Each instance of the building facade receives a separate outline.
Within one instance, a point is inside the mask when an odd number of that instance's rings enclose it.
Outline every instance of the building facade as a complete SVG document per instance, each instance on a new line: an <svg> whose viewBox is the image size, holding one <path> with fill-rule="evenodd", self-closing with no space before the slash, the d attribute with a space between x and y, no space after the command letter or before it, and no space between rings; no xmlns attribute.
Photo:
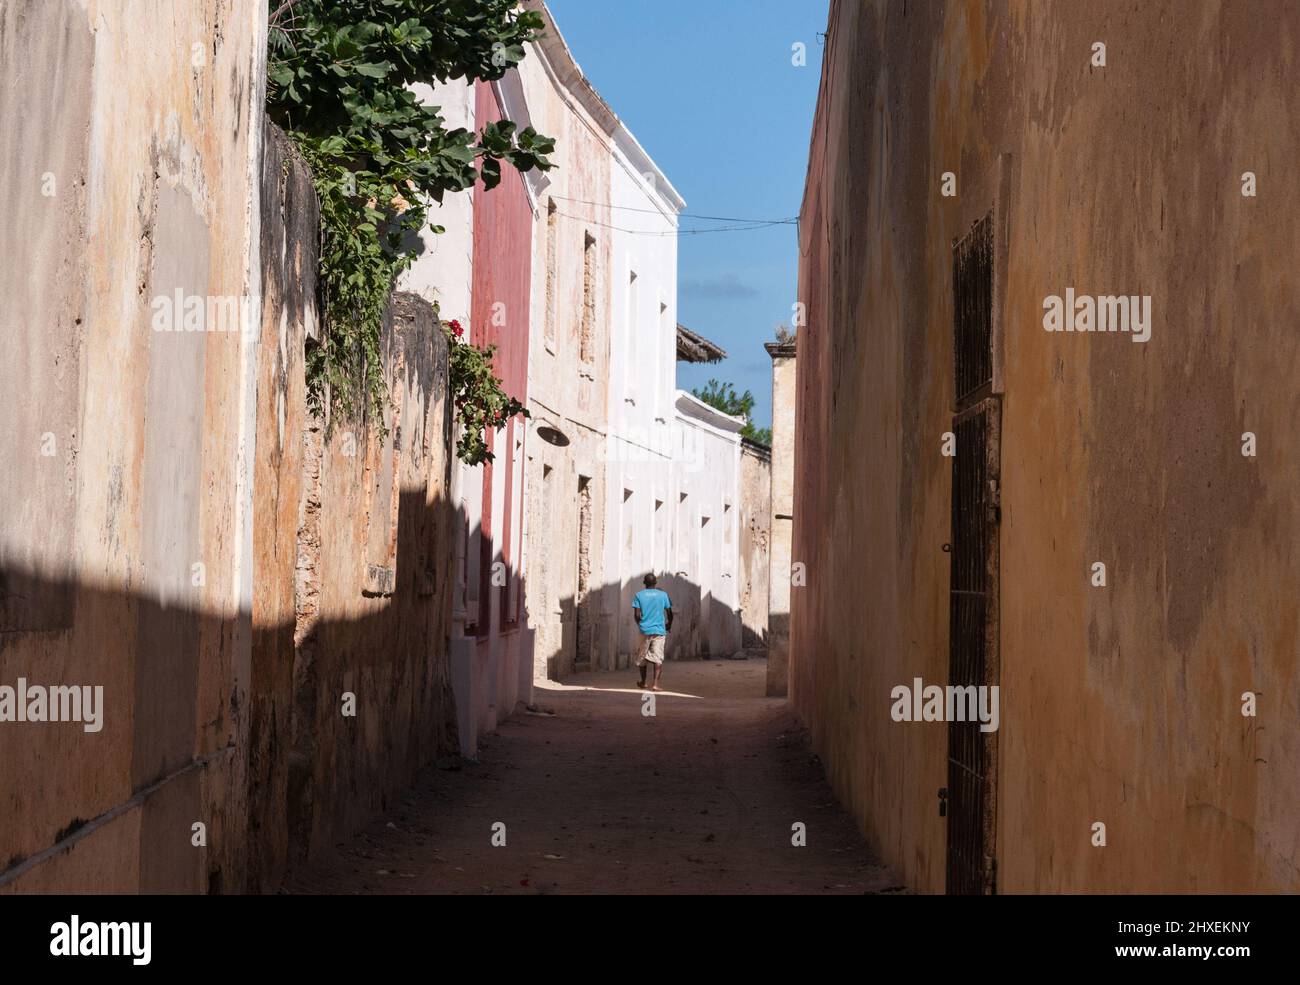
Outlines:
<svg viewBox="0 0 1300 985"><path fill-rule="evenodd" d="M766 659L768 654L769 620L769 582L771 559L771 449L752 440L742 439L739 484L740 509L739 528L739 603L741 620L742 648L747 656Z"/></svg>
<svg viewBox="0 0 1300 985"><path fill-rule="evenodd" d="M493 459L477 466L457 461L453 467L452 494L457 516L451 648L461 752L475 756L479 737L531 699L533 632L524 612L527 420L521 416L486 437ZM497 347L494 368L505 392L527 406L532 317L533 237L545 175L534 171L522 175L507 166L497 187L487 190L480 184L431 208L428 224L443 226L442 234L424 233L421 251L400 285L438 306L442 319L460 322L466 344ZM531 123L530 108L514 72L497 82L455 82L415 88L423 101L439 106L448 126L476 129L506 117L523 127Z"/></svg>
<svg viewBox="0 0 1300 985"><path fill-rule="evenodd" d="M577 670L596 670L608 662L614 625L606 594L606 444L611 368L611 328L614 278L610 186L613 161L611 138L618 119L582 75L549 13L541 6L547 30L516 71L536 128L556 140L556 151L533 231L533 251L537 259L531 290L533 312L528 404L532 434L526 464L529 491L526 602L528 618L536 633L533 676L556 679Z"/></svg>
<svg viewBox="0 0 1300 985"><path fill-rule="evenodd" d="M677 215L686 204L621 122L612 135L611 212L617 218L611 231L613 276L610 377L606 450L606 581L602 603L612 622L611 645L606 667L626 667L639 646L639 634L631 613L632 598L642 587L645 573L665 571L671 534L671 488L673 484L673 411L677 298Z"/></svg>
<svg viewBox="0 0 1300 985"><path fill-rule="evenodd" d="M734 657L741 649L741 626L738 581L741 501L739 491L742 419L721 412L686 391L676 391L674 422L674 459L670 502L672 523L671 551L663 586L671 596L676 615L665 649L670 659Z"/></svg>
<svg viewBox="0 0 1300 985"><path fill-rule="evenodd" d="M531 700L531 636L524 611L524 560L526 420L520 415L486 437L492 458L481 467L481 486L465 476L464 495L480 497L478 531L469 528L465 556L465 638L474 638L473 660L466 682L458 663L457 684L470 687L469 703L478 732L492 731L500 720L512 715L519 700ZM540 177L523 175L511 168L503 168L500 183L491 190L475 187L470 338L478 346L495 346L494 368L506 393L528 405L531 309L532 237ZM475 83L476 123L479 127L503 118L513 119L521 128L530 124L528 107L509 75L498 84Z"/></svg>
<svg viewBox="0 0 1300 985"><path fill-rule="evenodd" d="M485 202L500 191L452 197L430 218L447 231L429 237L404 286L440 304L445 318L473 309L470 337L477 343L500 337L503 358L525 360L527 385L505 388L527 402L529 423L493 437L494 446L522 456L521 478L501 455L488 467L458 469L453 484L465 532L453 643L459 707L476 709L461 725L464 748L525 692L511 689L526 660L531 679L560 679L574 672L627 666L639 643L630 602L649 570L665 576L682 598L676 658L737 652L739 645L739 425L677 392L675 365L686 347L713 361L725 353L677 325L677 217L685 204L670 182L582 73L546 5L528 0L546 22L545 34L499 83L472 88L451 83L422 93L454 125L481 126L486 114L500 113L555 138L554 170L524 175L505 225L481 217ZM512 593L504 594L506 621L492 620L484 643L478 593L498 562L525 602L518 641L510 643ZM521 282L529 285L527 312L495 327L491 308ZM531 260L525 273L518 251L527 210ZM702 469L721 467L711 488ZM717 491L718 502L698 505Z"/></svg>
<svg viewBox="0 0 1300 985"><path fill-rule="evenodd" d="M772 440L769 502L771 542L768 588L768 669L766 691L769 697L787 695L790 658L790 611L791 591L796 578L803 580L807 572L794 568L791 554L793 529L795 464L796 341L765 343L765 348L772 360Z"/></svg>
<svg viewBox="0 0 1300 985"><path fill-rule="evenodd" d="M1168 40L1176 6L832 3L801 223L799 355L793 558L807 566L807 585L792 589L790 694L838 793L907 884L928 892L1294 892L1300 889L1300 750L1295 737L1300 460L1291 452L1300 357L1290 313L1300 306L1293 269L1300 227L1276 164L1300 155L1288 80L1300 10L1265 22L1233 4L1206 4ZM989 730L895 717L898 687L999 687L999 725ZM1078 321L1056 332L1050 314L1065 296L1083 319L1095 294L1134 300L1125 332Z"/></svg>

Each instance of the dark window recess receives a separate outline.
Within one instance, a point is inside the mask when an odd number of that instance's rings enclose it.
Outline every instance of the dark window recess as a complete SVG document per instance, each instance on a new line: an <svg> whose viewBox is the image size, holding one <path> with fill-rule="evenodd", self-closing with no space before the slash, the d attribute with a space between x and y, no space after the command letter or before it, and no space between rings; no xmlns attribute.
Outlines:
<svg viewBox="0 0 1300 985"><path fill-rule="evenodd" d="M993 285L993 262L992 217L991 212L975 223L969 233L955 244L953 262L955 393L956 403L960 405L980 395L981 389L992 382L991 330Z"/></svg>

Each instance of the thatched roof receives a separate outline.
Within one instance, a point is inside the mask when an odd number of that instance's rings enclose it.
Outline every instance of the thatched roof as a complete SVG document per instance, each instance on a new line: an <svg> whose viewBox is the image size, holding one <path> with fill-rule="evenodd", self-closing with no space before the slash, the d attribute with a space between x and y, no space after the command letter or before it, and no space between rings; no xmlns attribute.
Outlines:
<svg viewBox="0 0 1300 985"><path fill-rule="evenodd" d="M694 363L714 363L718 362L726 357L726 352L720 347L678 323L677 328L677 360Z"/></svg>

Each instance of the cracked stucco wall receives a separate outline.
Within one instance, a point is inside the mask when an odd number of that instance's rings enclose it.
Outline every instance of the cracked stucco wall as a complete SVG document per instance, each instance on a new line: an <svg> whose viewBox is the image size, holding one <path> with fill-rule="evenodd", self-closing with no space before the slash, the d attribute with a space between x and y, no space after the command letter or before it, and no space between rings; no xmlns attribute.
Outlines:
<svg viewBox="0 0 1300 985"><path fill-rule="evenodd" d="M234 750L245 721L247 679L250 341L238 332L155 332L153 299L174 295L241 298L256 294L254 170L258 149L265 10L256 0L12 1L0 7L0 122L6 134L0 190L4 336L13 348L0 373L12 417L0 441L10 475L0 493L4 625L0 627L0 681L104 686L103 730L85 733L76 723L6 723L1 745L0 887L21 890L191 891L239 884L242 877L242 764ZM209 848L191 846L191 823L206 823Z"/></svg>
<svg viewBox="0 0 1300 985"><path fill-rule="evenodd" d="M952 409L951 243L998 200L999 157L1006 157L1002 317L1001 715L996 849L999 891L1294 891L1300 887L1300 824L1293 809L1300 775L1298 656L1300 477L1292 436L1300 402L1295 265L1300 229L1286 164L1300 153L1300 121L1292 111L1300 12L1278 3L1265 18L1240 4L995 4L971 0L938 5L834 2L803 215L800 296L810 307L800 349L794 557L808 564L809 588L794 590L791 691L838 793L911 887L943 891L946 830L934 794L947 783L945 726L890 721L890 688L913 680L947 682L950 462L938 453ZM1081 293L1151 294L1155 316L1151 341L1043 332L1042 299L1073 285ZM1108 587L1090 586L1092 562L1107 563ZM1242 197L1241 173L1257 173L1259 197ZM1242 717L1242 692L1258 694L1259 716ZM939 196L942 172L956 173L958 195ZM1107 848L1091 846L1093 822L1107 823ZM1242 432L1257 434L1258 456L1241 456ZM1089 65L1095 41L1107 44L1106 67Z"/></svg>

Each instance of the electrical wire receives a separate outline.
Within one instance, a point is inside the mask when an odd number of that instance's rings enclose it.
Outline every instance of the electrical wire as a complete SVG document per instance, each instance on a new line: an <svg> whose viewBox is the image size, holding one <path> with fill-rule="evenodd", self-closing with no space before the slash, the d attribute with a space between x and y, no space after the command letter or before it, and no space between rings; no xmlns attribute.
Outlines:
<svg viewBox="0 0 1300 985"><path fill-rule="evenodd" d="M703 229L675 229L658 231L630 229L571 214L556 210L555 215L576 220L591 225L635 235L661 236L686 235L754 230L780 225L788 225L797 224L797 218L774 220L744 220L753 223L748 225L725 226Z"/></svg>

